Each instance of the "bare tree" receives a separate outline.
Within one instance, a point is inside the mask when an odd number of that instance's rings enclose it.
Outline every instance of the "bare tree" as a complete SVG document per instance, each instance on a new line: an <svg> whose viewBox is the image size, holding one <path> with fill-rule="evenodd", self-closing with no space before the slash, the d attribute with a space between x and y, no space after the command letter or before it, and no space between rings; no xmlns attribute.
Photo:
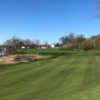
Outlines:
<svg viewBox="0 0 100 100"><path fill-rule="evenodd" d="M76 42L76 40L74 35L75 34L71 32L68 36L62 37L61 36L60 40L62 44L67 46L68 47L74 47Z"/></svg>
<svg viewBox="0 0 100 100"><path fill-rule="evenodd" d="M4 45L5 45L9 47L16 48L20 48L23 44L22 40L20 38L14 37L10 39L5 42Z"/></svg>

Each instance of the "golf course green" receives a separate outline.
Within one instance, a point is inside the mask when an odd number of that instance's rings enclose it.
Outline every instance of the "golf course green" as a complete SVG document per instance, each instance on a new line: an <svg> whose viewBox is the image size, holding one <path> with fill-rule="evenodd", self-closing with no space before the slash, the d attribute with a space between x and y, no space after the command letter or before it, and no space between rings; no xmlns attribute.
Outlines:
<svg viewBox="0 0 100 100"><path fill-rule="evenodd" d="M8 65L0 65L0 100L100 100L100 52L99 50L85 51L74 50L58 49L54 49L50 50L26 50L19 53L38 53L42 55L52 55L52 57L47 59L32 61L27 63L23 63Z"/></svg>

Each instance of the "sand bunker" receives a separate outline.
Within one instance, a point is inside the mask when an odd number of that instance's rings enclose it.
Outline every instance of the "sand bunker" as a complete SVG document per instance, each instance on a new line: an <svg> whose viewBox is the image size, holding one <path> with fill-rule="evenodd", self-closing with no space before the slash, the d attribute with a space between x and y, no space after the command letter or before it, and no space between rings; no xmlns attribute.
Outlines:
<svg viewBox="0 0 100 100"><path fill-rule="evenodd" d="M49 57L47 56L42 56L34 54L26 54L22 55L12 55L8 56L0 57L0 64L14 64L22 62L27 62L37 59L45 59Z"/></svg>

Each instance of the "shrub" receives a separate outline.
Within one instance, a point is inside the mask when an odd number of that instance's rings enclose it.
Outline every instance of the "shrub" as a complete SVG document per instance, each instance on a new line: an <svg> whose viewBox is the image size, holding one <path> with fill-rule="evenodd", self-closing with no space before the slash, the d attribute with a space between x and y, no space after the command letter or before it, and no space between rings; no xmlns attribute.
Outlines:
<svg viewBox="0 0 100 100"><path fill-rule="evenodd" d="M94 42L93 41L88 39L89 40L86 40L80 44L80 49L87 50L93 49L94 47Z"/></svg>

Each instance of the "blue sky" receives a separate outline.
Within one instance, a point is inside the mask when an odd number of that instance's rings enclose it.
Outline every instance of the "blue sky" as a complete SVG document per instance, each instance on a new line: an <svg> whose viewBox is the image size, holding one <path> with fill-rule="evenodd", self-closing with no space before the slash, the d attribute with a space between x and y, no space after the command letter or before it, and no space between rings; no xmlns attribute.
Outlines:
<svg viewBox="0 0 100 100"><path fill-rule="evenodd" d="M100 5L98 5L96 4L96 0L0 0L0 44L4 42L6 40L14 36L20 37L24 39L28 38L33 39L39 39L43 42L44 41L48 41L51 43L55 42L62 36L68 35L70 32L74 32L76 36L77 35L82 34L86 36L89 36L100 33L100 19L99 19L95 17L98 12L96 11L96 7Z"/></svg>

